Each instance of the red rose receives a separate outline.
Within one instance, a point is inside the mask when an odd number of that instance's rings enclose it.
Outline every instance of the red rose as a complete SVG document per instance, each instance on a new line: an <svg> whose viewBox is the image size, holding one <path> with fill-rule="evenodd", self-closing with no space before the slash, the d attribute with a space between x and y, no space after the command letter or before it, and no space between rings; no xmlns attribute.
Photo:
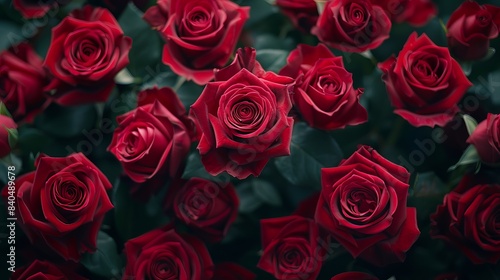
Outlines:
<svg viewBox="0 0 500 280"><path fill-rule="evenodd" d="M360 272L343 272L345 273L338 274L331 278L331 280L378 280L378 278L366 273Z"/></svg>
<svg viewBox="0 0 500 280"><path fill-rule="evenodd" d="M36 260L28 266L23 267L16 269L14 273L10 277L11 280L35 280L39 279L50 280L59 280L63 279L80 280L85 280L86 278L80 276L71 271L69 271L64 267L60 267L51 263L47 261Z"/></svg>
<svg viewBox="0 0 500 280"><path fill-rule="evenodd" d="M117 117L118 126L114 132L112 141L108 149L121 163L125 173L135 182L142 183L152 178L156 175L175 177L182 163L188 152L191 143L188 129L189 125L185 109L174 91L169 88L152 88L140 92L138 96L138 107L132 111Z"/></svg>
<svg viewBox="0 0 500 280"><path fill-rule="evenodd" d="M170 187L168 198L170 198L169 207L174 211L176 218L189 227L194 229L202 239L212 242L217 242L221 241L236 218L238 213L239 200L232 183L221 184L200 178L192 178L186 181L184 180L179 184Z"/></svg>
<svg viewBox="0 0 500 280"><path fill-rule="evenodd" d="M94 102L104 102L109 96L114 86L114 76L128 64L128 55L132 42L131 38L125 36L117 21L108 10L101 8L94 8L90 6L86 6L80 10L75 10L58 25L52 29L52 39L44 63L54 77L51 83L47 86L45 90L55 90L55 101L63 105L71 105Z"/></svg>
<svg viewBox="0 0 500 280"><path fill-rule="evenodd" d="M359 97L363 93L363 89L355 89L353 86L352 74L346 71L344 67L342 57L337 57L333 55L325 45L321 44L315 47L299 44L299 46L288 55L287 64L280 72L280 74L292 77L297 79L292 97L292 101L304 120L312 127L328 130L343 128L347 125L356 125L367 121L368 116L366 111L359 103Z"/></svg>
<svg viewBox="0 0 500 280"><path fill-rule="evenodd" d="M106 212L113 208L106 191L111 189L111 184L101 171L80 152L63 158L57 158L46 156L39 156L35 163L36 171L18 177L15 182L16 190L16 214L18 223L33 244L53 251L67 260L78 261L84 252L95 252L97 235ZM9 195L10 187L4 187L2 194L6 199Z"/></svg>
<svg viewBox="0 0 500 280"><path fill-rule="evenodd" d="M491 114L489 113L486 120L482 121L476 128L467 140L467 143L474 145L482 161L486 163L496 163L500 162L500 114Z"/></svg>
<svg viewBox="0 0 500 280"><path fill-rule="evenodd" d="M407 22L414 26L423 26L432 18L437 14L437 8L435 4L430 0L371 0L374 5L377 5L384 9L390 18L394 21L399 23L403 22Z"/></svg>
<svg viewBox="0 0 500 280"><path fill-rule="evenodd" d="M472 1L464 1L459 8L453 12L447 24L448 34L447 32L448 42L448 46L452 55L460 60L477 60L483 58L488 52L490 40L495 38L499 35L500 21L500 8L490 5L480 5L476 2Z"/></svg>
<svg viewBox="0 0 500 280"><path fill-rule="evenodd" d="M414 32L409 38L397 57L391 57L384 62L377 65L383 72L382 78L386 85L392 105L396 108L394 112L409 122L412 126L445 126L459 110L457 103L463 96L468 88L472 85L463 72L461 66L451 57L447 48L437 46L424 34L419 37Z"/></svg>
<svg viewBox="0 0 500 280"><path fill-rule="evenodd" d="M35 18L41 18L52 8L56 9L65 4L71 0L13 0L12 3L14 8L20 12L23 17L28 19Z"/></svg>
<svg viewBox="0 0 500 280"><path fill-rule="evenodd" d="M280 9L292 22L295 27L305 32L310 32L311 28L315 25L317 20L319 16L316 2L313 0L277 0L274 4L280 8Z"/></svg>
<svg viewBox="0 0 500 280"><path fill-rule="evenodd" d="M3 102L16 121L24 120L31 122L37 113L41 111L48 104L48 100L44 93L43 89L47 82L47 74L43 67L43 61L28 43L22 43L0 53L0 101Z"/></svg>
<svg viewBox="0 0 500 280"><path fill-rule="evenodd" d="M362 52L376 48L381 45L384 40L388 38L391 27L391 22L382 8L371 4L370 0L338 0L327 2L315 26L311 31L314 35L318 36L319 40L333 48L348 52Z"/></svg>
<svg viewBox="0 0 500 280"><path fill-rule="evenodd" d="M453 191L449 193L444 197L443 204L437 207L437 211L431 215L431 236L435 238L443 239L452 244L459 249L474 263L497 263L500 259L500 248L497 243L500 238L500 230L499 226L500 214L500 185L476 185L471 188L467 188L467 180L464 181Z"/></svg>
<svg viewBox="0 0 500 280"><path fill-rule="evenodd" d="M226 170L231 175L241 179L246 178L251 174L258 176L271 157L290 155L290 148L293 120L288 114L292 106L289 95L290 89L293 79L275 75L268 75L260 78L246 69L241 69L226 81L211 82L207 84L201 95L190 108L202 136L198 146L202 161L207 171L214 176ZM289 84L282 84L286 80Z"/></svg>
<svg viewBox="0 0 500 280"><path fill-rule="evenodd" d="M190 280L211 279L213 272L213 264L210 256L204 244L197 239L189 236L180 235L173 229L168 227L151 231L126 242L124 252L127 258L127 262L123 279L175 279Z"/></svg>
<svg viewBox="0 0 500 280"><path fill-rule="evenodd" d="M272 274L277 279L298 279L311 280L316 279L321 269L322 263L326 255L325 248L321 246L320 241L319 229L313 220L297 216L287 216L285 217L273 218L261 220L261 233L263 253L257 265L260 268Z"/></svg>
<svg viewBox="0 0 500 280"><path fill-rule="evenodd" d="M416 216L416 209L406 206L410 174L402 167L387 160L369 146L362 146L352 156L345 160L337 167L321 169L322 191L316 210L315 218L318 223L332 234L337 241L342 245L355 257L360 257L376 265L382 266L392 263L405 261L405 254L417 239L420 233L417 227Z"/></svg>
<svg viewBox="0 0 500 280"><path fill-rule="evenodd" d="M158 29L166 41L163 52L163 63L170 66L175 73L202 85L213 79L213 69L222 67L227 63L235 47L244 24L249 16L249 7L241 7L228 0L209 0L205 1L191 0L159 0L158 5L151 8L145 13L144 18L153 28Z"/></svg>
<svg viewBox="0 0 500 280"><path fill-rule="evenodd" d="M2 158L10 154L12 147L15 143L12 143L12 133L17 134L17 125L11 117L3 115L0 115L0 158ZM1 102L0 105L1 107Z"/></svg>
<svg viewBox="0 0 500 280"><path fill-rule="evenodd" d="M252 280L256 279L256 275L250 271L243 267L235 263L226 262L224 263L220 263L215 266L215 271L212 280Z"/></svg>

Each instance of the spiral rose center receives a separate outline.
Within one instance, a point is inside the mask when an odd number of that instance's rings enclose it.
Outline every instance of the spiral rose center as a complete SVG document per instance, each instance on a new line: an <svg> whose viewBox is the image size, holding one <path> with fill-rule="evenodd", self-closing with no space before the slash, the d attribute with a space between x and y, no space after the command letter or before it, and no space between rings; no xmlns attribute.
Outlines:
<svg viewBox="0 0 500 280"><path fill-rule="evenodd" d="M350 11L349 22L352 24L357 26L362 25L367 21L367 13L364 9L363 7L356 3L352 3L350 7Z"/></svg>
<svg viewBox="0 0 500 280"><path fill-rule="evenodd" d="M208 212L211 204L208 196L203 194L202 190L195 189L194 191L188 194L185 200L182 208L180 208L186 216L193 220L198 220L204 217Z"/></svg>
<svg viewBox="0 0 500 280"><path fill-rule="evenodd" d="M148 125L140 125L127 130L124 134L120 140L118 147L118 151L121 156L125 159L132 159L137 157L148 151L152 145L154 141L155 137L155 128Z"/></svg>
<svg viewBox="0 0 500 280"><path fill-rule="evenodd" d="M417 60L413 68L413 75L421 82L426 85L433 85L437 81L442 74L443 70L440 61L438 57L434 55L429 55Z"/></svg>
<svg viewBox="0 0 500 280"><path fill-rule="evenodd" d="M87 194L85 186L80 181L75 178L69 178L63 177L58 180L53 184L52 189L52 199L57 206L62 209L68 211L77 211L86 205L87 199Z"/></svg>
<svg viewBox="0 0 500 280"><path fill-rule="evenodd" d="M154 262L153 262L151 269L151 273L154 277L151 278L155 279L178 279L178 275L179 273L177 267L173 261L171 259L167 258L163 258Z"/></svg>
<svg viewBox="0 0 500 280"><path fill-rule="evenodd" d="M340 88L341 86L338 80L333 77L329 75L327 76L323 76L318 79L318 87L322 89L323 89L323 93L328 94L337 94L340 92Z"/></svg>
<svg viewBox="0 0 500 280"><path fill-rule="evenodd" d="M374 211L377 205L377 201L373 199L373 194L367 192L363 190L361 191L353 191L347 199L347 203L348 211L353 214L359 216L370 216Z"/></svg>

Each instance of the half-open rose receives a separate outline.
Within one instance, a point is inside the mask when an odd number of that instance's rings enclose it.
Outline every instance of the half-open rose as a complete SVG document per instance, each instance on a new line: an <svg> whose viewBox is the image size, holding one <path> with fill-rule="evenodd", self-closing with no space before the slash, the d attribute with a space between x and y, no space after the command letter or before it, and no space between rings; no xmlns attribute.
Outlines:
<svg viewBox="0 0 500 280"><path fill-rule="evenodd" d="M145 13L144 17L154 28L158 29L166 41L163 51L163 62L171 67L175 73L199 84L205 84L214 78L213 69L223 67L229 59L235 47L244 24L249 16L249 8L239 6L231 1L223 0L207 0L203 1L195 0L159 0L157 6L153 6Z"/></svg>
<svg viewBox="0 0 500 280"><path fill-rule="evenodd" d="M417 239L420 233L417 227L416 214L416 208L406 207L408 189L409 173L402 167L390 162L370 147L362 146L352 156L345 160L337 167L322 169L322 191L317 207L315 217L316 221L333 235L339 243L345 247L354 257L360 257L378 266L404 261L406 253Z"/></svg>
<svg viewBox="0 0 500 280"><path fill-rule="evenodd" d="M20 176L16 181L16 214L18 223L30 240L32 244L56 253L67 260L78 261L84 252L94 252L96 248L97 235L106 212L113 208L106 191L111 189L111 184L100 170L82 154L78 153L62 158L57 158L40 155L35 162L36 171ZM9 188L5 187L1 195L5 198L9 195Z"/></svg>

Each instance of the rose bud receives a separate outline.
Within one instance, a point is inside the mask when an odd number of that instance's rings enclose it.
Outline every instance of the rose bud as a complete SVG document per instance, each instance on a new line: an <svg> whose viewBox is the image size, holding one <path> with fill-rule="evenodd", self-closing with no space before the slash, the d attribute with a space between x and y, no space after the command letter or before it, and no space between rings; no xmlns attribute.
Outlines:
<svg viewBox="0 0 500 280"><path fill-rule="evenodd" d="M249 7L241 7L231 1L223 0L207 0L203 1L195 0L158 0L157 5L150 8L146 11L144 18L153 28L158 30L166 42L163 51L163 63L169 66L176 74L203 86L214 77L213 69L223 67L230 58L238 40L244 24L249 17Z"/></svg>
<svg viewBox="0 0 500 280"><path fill-rule="evenodd" d="M47 106L49 101L43 90L48 81L47 73L44 69L42 60L28 43L24 42L0 53L0 101L3 102L16 121L23 121L31 122L37 114Z"/></svg>
<svg viewBox="0 0 500 280"><path fill-rule="evenodd" d="M261 220L261 233L263 253L257 265L260 268L272 274L277 279L298 279L311 280L316 279L321 269L322 262L326 254L325 250L320 243L320 235L318 227L313 220L298 216L287 216L283 217L266 219Z"/></svg>
<svg viewBox="0 0 500 280"><path fill-rule="evenodd" d="M318 18L318 11L316 2L313 0L276 0L275 5L279 7L283 14L285 14L292 22L295 27L304 32L309 33L312 27L315 25Z"/></svg>
<svg viewBox="0 0 500 280"><path fill-rule="evenodd" d="M372 3L381 7L388 15L392 21L399 23L406 22L413 26L417 27L425 25L429 20L436 16L437 12L436 4L433 3L432 0L371 0Z"/></svg>
<svg viewBox="0 0 500 280"><path fill-rule="evenodd" d="M106 101L115 85L114 80L115 75L129 63L128 55L132 42L131 38L125 36L117 21L107 9L100 8L87 5L79 10L75 10L69 15L63 19L61 23L52 29L52 39L44 63L54 77L53 81L44 89L51 91L56 102L62 105L76 105L85 103L100 102Z"/></svg>
<svg viewBox="0 0 500 280"><path fill-rule="evenodd" d="M12 149L15 144L14 140L17 140L17 125L14 121L10 116L0 114L0 159L10 154ZM1 102L0 106L4 106Z"/></svg>
<svg viewBox="0 0 500 280"><path fill-rule="evenodd" d="M374 5L368 0L338 0L334 1L328 1L325 6L323 13L320 15L315 27L313 27L311 32L318 37L320 41L335 49L347 52L362 52L376 48L381 45L383 41L389 38L389 34L391 27L391 22L383 9L378 6Z"/></svg>
<svg viewBox="0 0 500 280"><path fill-rule="evenodd" d="M472 84L467 78L459 64L451 57L447 48L437 46L424 34L419 38L415 31L409 38L397 57L392 57L377 65L383 73L382 78L386 85L390 101L395 108L394 112L414 126L426 126L433 127L437 125L442 127L452 120L455 115L459 110L457 104Z"/></svg>
<svg viewBox="0 0 500 280"><path fill-rule="evenodd" d="M348 125L356 125L367 121L368 116L366 111L359 103L360 96L363 92L363 89L355 89L353 86L352 74L348 72L344 67L342 57L335 57L325 45L321 44L315 47L300 44L297 48L290 53L287 59L287 65L280 71L280 75L285 75L296 79L296 83L292 97L293 104L300 114L303 119L312 127L325 130L330 130L343 128Z"/></svg>
<svg viewBox="0 0 500 280"><path fill-rule="evenodd" d="M106 213L113 208L106 191L111 190L111 184L102 172L89 160L82 153L76 153L62 158L58 158L41 155L35 161L36 170L18 177L15 182L16 190L16 211L17 223L23 230L32 244L47 251L56 253L66 260L78 261L84 252L95 252L98 232ZM6 200L8 196L8 188L4 187L2 195Z"/></svg>
<svg viewBox="0 0 500 280"><path fill-rule="evenodd" d="M244 68L235 67L236 72L230 79L208 83L200 96L191 107L191 113L202 135L198 147L202 162L208 172L214 176L226 171L232 176L243 179L251 175L258 176L271 157L290 155L290 144L293 125L293 119L288 114L292 106L289 94L294 79L273 74L261 76L255 74Z"/></svg>
<svg viewBox="0 0 500 280"><path fill-rule="evenodd" d="M474 145L482 161L486 163L496 163L500 162L500 114L488 114L487 119L481 122L476 128L467 140L467 143Z"/></svg>
<svg viewBox="0 0 500 280"><path fill-rule="evenodd" d="M178 279L189 280L212 279L214 269L212 261L208 251L204 244L199 240L193 237L176 233L175 230L167 226L167 227L150 231L138 237L131 239L126 242L124 251L127 261L124 274L122 279Z"/></svg>
<svg viewBox="0 0 500 280"><path fill-rule="evenodd" d="M381 266L404 261L406 253L420 235L417 225L415 208L406 206L410 174L402 167L391 162L384 158L372 148L367 146L361 146L357 151L337 167L321 169L322 183L322 189L316 210L315 219L318 224L324 228L343 246L350 252L353 257L359 257L375 265Z"/></svg>
<svg viewBox="0 0 500 280"><path fill-rule="evenodd" d="M120 162L126 175L136 183L142 183L155 179L154 183L148 184L148 188L140 188L141 196L148 197L157 192L166 179L173 178L177 176L183 162L189 151L191 140L190 134L193 125L188 117L184 107L176 94L172 89L164 87L159 89L157 87L141 91L138 95L138 103L137 108L123 115L117 117L118 126L114 132L113 137L108 149Z"/></svg>
<svg viewBox="0 0 500 280"><path fill-rule="evenodd" d="M474 1L464 1L452 14L447 24L447 30L448 46L452 55L460 60L477 60L485 57L488 52L490 40L495 38L499 35L500 21L500 8L490 5L480 5Z"/></svg>
<svg viewBox="0 0 500 280"><path fill-rule="evenodd" d="M65 266L59 266L47 261L40 260L36 260L30 264L30 265L18 268L16 268L15 272L11 276L10 280L33 280L38 279L55 280L59 279L84 280L87 278L82 277L71 271Z"/></svg>
<svg viewBox="0 0 500 280"><path fill-rule="evenodd" d="M467 187L467 182L461 182L456 189L449 193L444 197L443 204L438 206L436 212L431 215L431 237L442 239L453 245L460 250L475 264L486 263L497 263L500 259L500 248L497 243L500 238L500 229L499 225L500 215L500 185L496 184L492 185L476 185L472 187Z"/></svg>
<svg viewBox="0 0 500 280"><path fill-rule="evenodd" d="M233 222L236 218L238 213L239 200L235 191L234 186L230 183L221 184L208 180L200 178L191 178L188 180L181 180L176 184L170 185L167 205L167 209L173 212L177 219L195 231L199 237L210 242L219 242L224 238Z"/></svg>

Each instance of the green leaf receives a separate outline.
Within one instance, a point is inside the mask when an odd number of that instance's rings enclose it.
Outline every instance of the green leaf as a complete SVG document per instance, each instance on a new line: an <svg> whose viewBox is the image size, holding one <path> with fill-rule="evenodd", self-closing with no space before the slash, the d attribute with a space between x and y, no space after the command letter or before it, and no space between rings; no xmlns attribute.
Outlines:
<svg viewBox="0 0 500 280"><path fill-rule="evenodd" d="M469 135L471 135L478 125L476 120L472 117L469 115L465 114L464 113L463 118L464 121Z"/></svg>
<svg viewBox="0 0 500 280"><path fill-rule="evenodd" d="M260 63L264 69L268 71L272 71L276 73L286 64L286 60L288 56L289 52L285 50L273 49L262 49L257 51L256 58Z"/></svg>
<svg viewBox="0 0 500 280"><path fill-rule="evenodd" d="M238 185L236 189L239 197L240 201L239 211L243 213L250 213L254 211L264 204L268 205L277 206L281 206L283 202L280 195L277 191L275 186L266 181L259 179L252 179L244 182Z"/></svg>
<svg viewBox="0 0 500 280"><path fill-rule="evenodd" d="M276 158L275 163L282 175L291 183L295 185L305 186L319 190L321 186L320 174L321 168L328 167L333 167L337 165L343 157L342 152L336 141L327 133L323 131L314 129L301 122L295 125L294 128L291 143L291 156Z"/></svg>
<svg viewBox="0 0 500 280"><path fill-rule="evenodd" d="M97 121L97 112L95 106L92 104L77 106L73 106L63 107L53 103L49 108L45 110L43 114L39 115L35 120L36 126L42 130L54 136L66 138L77 136L80 136L84 130L88 130L94 127Z"/></svg>
<svg viewBox="0 0 500 280"><path fill-rule="evenodd" d="M8 134L8 139L9 145L11 148L15 147L18 141L18 133L17 129L13 128L7 128Z"/></svg>
<svg viewBox="0 0 500 280"><path fill-rule="evenodd" d="M249 27L265 19L273 14L280 12L277 7L272 5L266 0L237 0L236 3L241 6L250 6L250 17L246 22L244 26Z"/></svg>
<svg viewBox="0 0 500 280"><path fill-rule="evenodd" d="M207 172L201 160L198 150L196 150L192 152L191 153L188 157L185 169L182 178L187 179L189 179L195 177L207 179L212 180L214 177Z"/></svg>
<svg viewBox="0 0 500 280"><path fill-rule="evenodd" d="M448 171L451 171L455 169L460 166L465 165L474 164L472 163L480 164L480 158L476 149L473 145L469 145L462 155L458 162L454 165L449 168ZM477 172L477 167L476 170Z"/></svg>
<svg viewBox="0 0 500 280"><path fill-rule="evenodd" d="M280 206L284 203L283 202L280 195L273 184L271 184L263 180L257 179L252 179L251 182L255 195L267 204L275 206Z"/></svg>
<svg viewBox="0 0 500 280"><path fill-rule="evenodd" d="M127 69L128 68L124 68L116 75L114 79L116 83L116 84L123 85L128 85L132 84L136 82L135 79Z"/></svg>
<svg viewBox="0 0 500 280"><path fill-rule="evenodd" d="M122 240L127 240L135 237L168 223L168 219L164 213L162 208L165 190L150 198L150 200L146 203L139 202L132 197L130 193L130 187L133 183L129 178L123 177L115 184L113 195L113 201L116 227Z"/></svg>
<svg viewBox="0 0 500 280"><path fill-rule="evenodd" d="M130 65L127 67L134 77L143 77L149 74L147 70L156 65L161 63L161 59L162 41L158 33L149 26L142 18L143 14L134 4L130 3L120 17L118 21L124 32L128 36L132 38L132 47L129 53Z"/></svg>
<svg viewBox="0 0 500 280"><path fill-rule="evenodd" d="M7 116L7 117L12 118L12 116L8 110L3 102L0 102L0 115Z"/></svg>
<svg viewBox="0 0 500 280"><path fill-rule="evenodd" d="M0 51L2 51L25 40L25 38L23 34L21 26L19 26L10 22L1 20L3 21L0 21L0 36L3 40L0 40Z"/></svg>
<svg viewBox="0 0 500 280"><path fill-rule="evenodd" d="M437 205L441 203L444 196L449 190L443 181L433 172L426 172L422 173L417 173L413 186L410 190L409 199L409 205L417 207L417 218L421 221L428 221L429 217L435 210Z"/></svg>
<svg viewBox="0 0 500 280"><path fill-rule="evenodd" d="M105 232L99 231L97 239L97 248L96 252L92 253L88 253L84 254L80 262L84 266L91 272L96 275L104 277L109 279L114 278L120 278L120 273L124 264L122 259L118 253L116 244L114 240L107 234Z"/></svg>

